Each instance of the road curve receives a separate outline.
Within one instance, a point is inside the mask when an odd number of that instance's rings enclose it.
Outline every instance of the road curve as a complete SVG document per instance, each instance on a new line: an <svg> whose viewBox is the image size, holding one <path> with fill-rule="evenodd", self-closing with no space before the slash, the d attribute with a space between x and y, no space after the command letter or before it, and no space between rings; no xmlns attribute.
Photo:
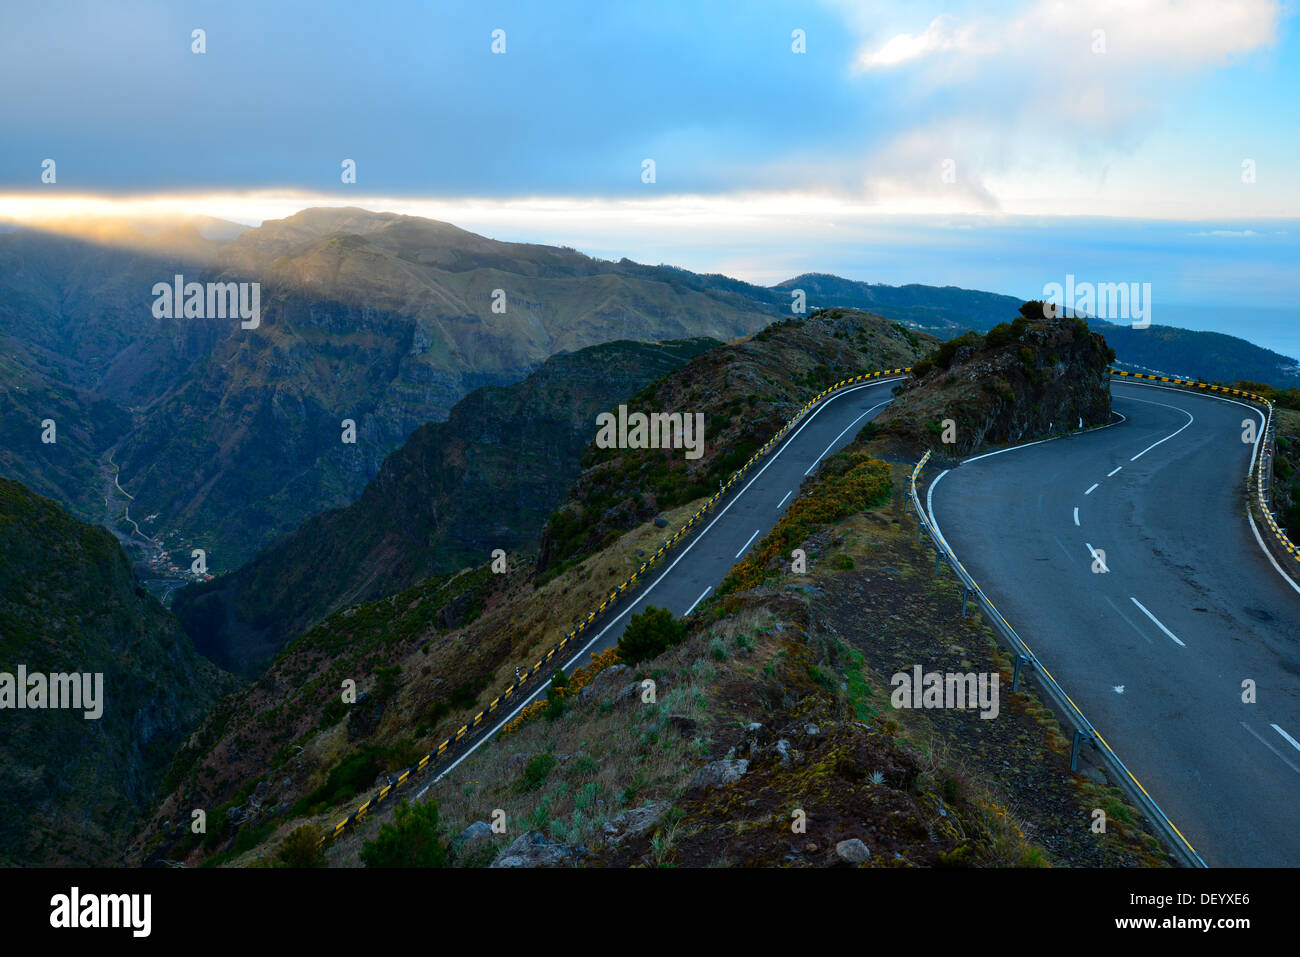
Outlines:
<svg viewBox="0 0 1300 957"><path fill-rule="evenodd" d="M1247 519L1243 490L1256 447L1243 441L1244 419L1260 425L1261 415L1244 404L1176 389L1112 382L1113 406L1125 419L1112 427L974 458L931 480L930 514L962 563L1210 866L1296 866L1300 861L1296 806L1300 801L1300 589L1268 559ZM1243 703L1243 682L1253 682L1256 703Z"/></svg>
<svg viewBox="0 0 1300 957"><path fill-rule="evenodd" d="M648 583L626 601L564 660L565 672L588 662L590 654L615 646L630 617L650 606L665 607L681 617L688 613L716 587L751 547L772 529L796 495L801 484L824 458L845 447L892 399L892 388L904 377L898 376L849 387L833 394L809 412L784 441L756 463L739 484L738 490L723 500L702 527L667 554L663 568L650 576ZM434 778L435 784L490 738L528 704L544 694L548 681L517 701L501 718L472 740Z"/></svg>

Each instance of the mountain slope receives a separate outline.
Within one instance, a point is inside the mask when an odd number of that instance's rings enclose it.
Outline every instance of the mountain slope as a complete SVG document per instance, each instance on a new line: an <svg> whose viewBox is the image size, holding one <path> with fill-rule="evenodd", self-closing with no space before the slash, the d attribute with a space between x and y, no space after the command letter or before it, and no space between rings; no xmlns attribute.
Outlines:
<svg viewBox="0 0 1300 957"><path fill-rule="evenodd" d="M1092 325L1103 334L1116 353L1118 363L1128 368L1185 378L1225 381L1247 380L1267 383L1280 388L1300 386L1300 365L1291 358L1255 345L1242 338L1214 332L1185 330L1169 326L1153 325L1145 329L1134 329L1130 326L1093 321Z"/></svg>
<svg viewBox="0 0 1300 957"><path fill-rule="evenodd" d="M951 286L937 287L914 284L895 286L862 282L822 273L808 273L780 283L773 289L786 293L787 306L790 290L804 289L810 306L856 308L941 335L956 334L969 330L984 331L1013 314L1022 301L1012 296L963 289Z"/></svg>
<svg viewBox="0 0 1300 957"><path fill-rule="evenodd" d="M809 395L848 376L908 366L940 344L938 339L861 311L835 308L774 324L746 341L707 353L644 390L629 403L629 411L679 410L704 413L706 426L703 454L692 461L676 450L588 448L582 459L583 474L547 525L539 548L538 571L552 573L603 547L614 535L631 529L662 511L710 493L790 418Z"/></svg>
<svg viewBox="0 0 1300 957"><path fill-rule="evenodd" d="M1027 687L1006 702L1001 721L982 721L972 711L890 711L889 676L910 661L1010 675L983 621L954 614L958 595L949 579L934 578L932 553L918 543L902 497L911 461L889 465L865 455L860 435L856 447L826 459L774 533L744 563L759 576L701 604L681 645L651 662L587 683L611 655L570 676L569 693L544 718L535 706L431 789L433 774L418 775L400 795L415 802L436 798L451 828L441 842L497 807L506 809L508 833L456 851L457 866L481 865L534 828L556 842L585 845L588 864L831 864L837 842L860 836L886 864L1131 864L1160 862L1124 805L1068 769L1069 744ZM586 611L663 539L664 531L646 521L546 580L524 565L494 576L484 567L423 583L403 594L339 612L290 645L248 692L228 699L177 762L172 790L139 844L141 857L185 857L189 863L265 864L298 825L328 828L491 701ZM714 349L707 380L690 379L688 364L646 390L646 396L670 395L694 381L721 408L749 397L753 370L768 370L774 389L790 388L780 362L805 350L851 363L856 322L844 317L789 324L747 342ZM331 864L355 866L362 843L392 818L389 800L326 848ZM177 831L187 807L217 805L223 825L204 840ZM1117 819L1104 841L1075 825L1100 798ZM639 671L656 679L657 703L626 692ZM340 681L351 676L368 694L351 706L339 700ZM795 806L808 809L808 834L790 835L788 813ZM791 544L807 550L808 574L792 574L787 558ZM666 514L671 529L701 506L697 499ZM887 335L898 328L867 316L861 325ZM738 783L712 762L736 758ZM651 817L631 834L629 816Z"/></svg>
<svg viewBox="0 0 1300 957"><path fill-rule="evenodd" d="M78 522L51 501L34 494L16 482L0 479L0 672L12 675L23 665L29 673L102 673L102 717L89 721L82 710L0 710L0 865L67 864L98 865L119 863L123 838L134 830L141 810L151 804L167 762L218 694L232 687L231 680L198 657L174 618L135 582L125 555L107 531Z"/></svg>
<svg viewBox="0 0 1300 957"><path fill-rule="evenodd" d="M352 505L313 517L233 573L180 591L172 607L202 653L237 671L254 672L288 640L339 608L398 592L432 575L487 561L494 549L531 551L543 524L577 475L582 450L594 436L596 415L718 342L708 338L660 343L615 342L554 356L520 384L478 389L453 407L447 421L425 424L385 460L379 474Z"/></svg>
<svg viewBox="0 0 1300 957"><path fill-rule="evenodd" d="M757 330L771 319L771 310L740 296L716 296L650 279L619 276L597 260L554 247L495 242L437 222L358 210L309 210L243 233L222 251L217 266L223 279L261 281L261 325L248 331L231 322L223 339L157 402L119 454L124 486L137 498L141 514L158 513L196 545L208 547L210 567L233 568L316 512L350 502L377 472L385 456L425 422L442 420L456 402L475 387L519 381L549 355L619 338L646 340L704 335L723 340ZM357 423L357 444L341 443L341 421L350 418Z"/></svg>

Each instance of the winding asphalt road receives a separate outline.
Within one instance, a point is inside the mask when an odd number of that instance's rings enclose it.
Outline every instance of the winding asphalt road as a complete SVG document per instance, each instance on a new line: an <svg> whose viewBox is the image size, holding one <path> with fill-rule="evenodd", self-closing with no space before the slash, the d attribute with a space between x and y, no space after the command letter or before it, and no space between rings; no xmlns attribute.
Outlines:
<svg viewBox="0 0 1300 957"><path fill-rule="evenodd" d="M589 655L616 646L630 616L644 611L647 606L666 607L679 616L686 615L718 585L748 550L774 527L806 479L824 458L852 442L860 430L892 400L892 389L902 377L895 377L846 388L824 400L797 425L779 446L760 459L740 481L737 490L721 501L699 529L666 554L660 569L652 572L648 583L612 612L563 664L566 674L589 661ZM523 707L544 694L548 681L524 698L485 731L470 740L462 752L436 776L434 784L489 739Z"/></svg>
<svg viewBox="0 0 1300 957"><path fill-rule="evenodd" d="M930 515L966 568L1210 866L1300 866L1300 589L1275 566L1256 539L1245 509L1243 490L1256 447L1243 441L1244 419L1261 428L1261 413L1239 403L1174 389L1112 382L1113 408L1125 418L1113 427L973 458L933 479L929 491ZM1253 682L1256 703L1243 703L1243 682Z"/></svg>

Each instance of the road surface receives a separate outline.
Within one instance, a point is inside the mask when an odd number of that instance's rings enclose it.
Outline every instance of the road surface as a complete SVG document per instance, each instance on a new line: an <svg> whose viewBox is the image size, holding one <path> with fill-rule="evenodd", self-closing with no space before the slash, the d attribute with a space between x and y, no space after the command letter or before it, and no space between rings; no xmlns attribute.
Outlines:
<svg viewBox="0 0 1300 957"><path fill-rule="evenodd" d="M1110 428L970 459L931 482L930 513L954 552L1053 675L1210 866L1300 866L1300 590L1272 564L1256 539L1245 510L1243 490L1255 447L1243 441L1243 420L1262 421L1251 407L1181 390L1112 382L1113 408L1126 418ZM1243 703L1244 682L1253 682L1256 703Z"/></svg>

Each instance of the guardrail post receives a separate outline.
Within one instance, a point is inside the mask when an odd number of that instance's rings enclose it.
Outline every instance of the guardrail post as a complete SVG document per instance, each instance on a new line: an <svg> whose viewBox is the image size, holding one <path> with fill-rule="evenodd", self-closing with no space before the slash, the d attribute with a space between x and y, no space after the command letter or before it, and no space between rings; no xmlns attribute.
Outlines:
<svg viewBox="0 0 1300 957"><path fill-rule="evenodd" d="M1070 770L1073 772L1077 771L1077 765L1080 746L1081 741L1087 739L1090 743L1095 741L1093 734L1076 728L1074 733L1070 764Z"/></svg>
<svg viewBox="0 0 1300 957"><path fill-rule="evenodd" d="M1012 692L1018 692L1022 666L1029 661L1028 657L1022 654L1017 654L1014 667L1013 678Z"/></svg>
<svg viewBox="0 0 1300 957"><path fill-rule="evenodd" d="M967 604L968 598L971 593L970 588L963 583L963 587L962 608L961 615L963 618L967 617Z"/></svg>
<svg viewBox="0 0 1300 957"><path fill-rule="evenodd" d="M942 557L942 551L936 543L936 550L935 573L936 577L940 571L940 564Z"/></svg>

